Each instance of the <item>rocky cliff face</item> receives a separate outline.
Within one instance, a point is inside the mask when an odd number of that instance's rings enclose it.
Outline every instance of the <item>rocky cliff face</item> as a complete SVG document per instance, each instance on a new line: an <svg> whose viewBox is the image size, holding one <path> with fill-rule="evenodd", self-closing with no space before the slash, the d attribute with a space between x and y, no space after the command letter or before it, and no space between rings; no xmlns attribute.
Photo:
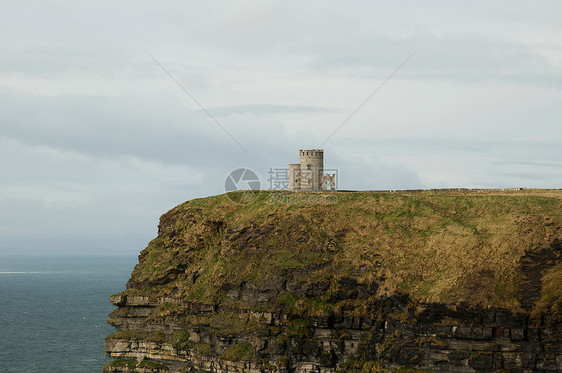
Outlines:
<svg viewBox="0 0 562 373"><path fill-rule="evenodd" d="M106 338L106 354L116 359L105 366L103 372L184 372L191 371L240 372L277 371L282 372L383 371L400 369L447 372L562 372L562 191L523 191L499 193L337 193L330 204L307 204L306 196L296 204L285 203L282 193L264 192L251 204L238 205L221 196L186 202L161 216L158 235L141 254L125 291L109 299L117 307L108 320L118 331Z"/></svg>

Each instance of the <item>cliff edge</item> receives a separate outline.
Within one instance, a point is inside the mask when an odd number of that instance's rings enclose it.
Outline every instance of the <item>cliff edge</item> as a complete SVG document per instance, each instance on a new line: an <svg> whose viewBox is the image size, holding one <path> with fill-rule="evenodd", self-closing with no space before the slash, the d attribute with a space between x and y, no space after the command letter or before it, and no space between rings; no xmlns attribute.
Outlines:
<svg viewBox="0 0 562 373"><path fill-rule="evenodd" d="M473 191L293 193L265 191L249 204L236 204L223 195L188 201L161 215L157 237L143 250L124 292L109 297L116 308L107 321L118 330L106 338L106 354L115 359L104 366L104 372L252 372L419 371L458 372L562 372L562 190L525 190L521 191Z"/></svg>

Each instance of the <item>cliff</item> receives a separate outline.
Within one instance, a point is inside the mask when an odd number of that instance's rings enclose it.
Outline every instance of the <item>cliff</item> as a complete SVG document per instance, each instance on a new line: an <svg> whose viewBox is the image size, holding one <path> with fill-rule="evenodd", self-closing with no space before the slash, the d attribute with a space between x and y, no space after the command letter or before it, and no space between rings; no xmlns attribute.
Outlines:
<svg viewBox="0 0 562 373"><path fill-rule="evenodd" d="M118 330L106 338L106 354L116 359L104 366L104 372L176 372L199 371L230 372L284 372L383 371L494 372L562 372L562 191L527 190L499 192L440 191L424 192L340 192L330 194L263 192L249 204L235 204L225 195L187 201L161 216L157 237L142 251L125 291L109 298L116 308L107 321Z"/></svg>

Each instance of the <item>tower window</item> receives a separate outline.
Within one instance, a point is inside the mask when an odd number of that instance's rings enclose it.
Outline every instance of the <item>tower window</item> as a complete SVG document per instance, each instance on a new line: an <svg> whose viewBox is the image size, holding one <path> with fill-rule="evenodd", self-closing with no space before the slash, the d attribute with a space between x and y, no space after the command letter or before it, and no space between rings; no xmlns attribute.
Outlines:
<svg viewBox="0 0 562 373"><path fill-rule="evenodd" d="M310 170L311 170L311 165L309 165L311 164L307 165L307 169Z"/></svg>

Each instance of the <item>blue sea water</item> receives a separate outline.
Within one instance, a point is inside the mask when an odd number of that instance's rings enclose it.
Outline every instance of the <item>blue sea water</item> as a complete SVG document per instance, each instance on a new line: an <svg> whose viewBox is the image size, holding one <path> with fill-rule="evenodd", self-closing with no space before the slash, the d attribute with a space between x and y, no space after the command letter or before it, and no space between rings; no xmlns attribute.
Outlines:
<svg viewBox="0 0 562 373"><path fill-rule="evenodd" d="M138 258L130 256L119 258L7 258L0 258L0 372L101 372L103 364L110 360L104 356L104 338L115 330L105 322L114 307L108 301L109 296L125 289L125 285Z"/></svg>

